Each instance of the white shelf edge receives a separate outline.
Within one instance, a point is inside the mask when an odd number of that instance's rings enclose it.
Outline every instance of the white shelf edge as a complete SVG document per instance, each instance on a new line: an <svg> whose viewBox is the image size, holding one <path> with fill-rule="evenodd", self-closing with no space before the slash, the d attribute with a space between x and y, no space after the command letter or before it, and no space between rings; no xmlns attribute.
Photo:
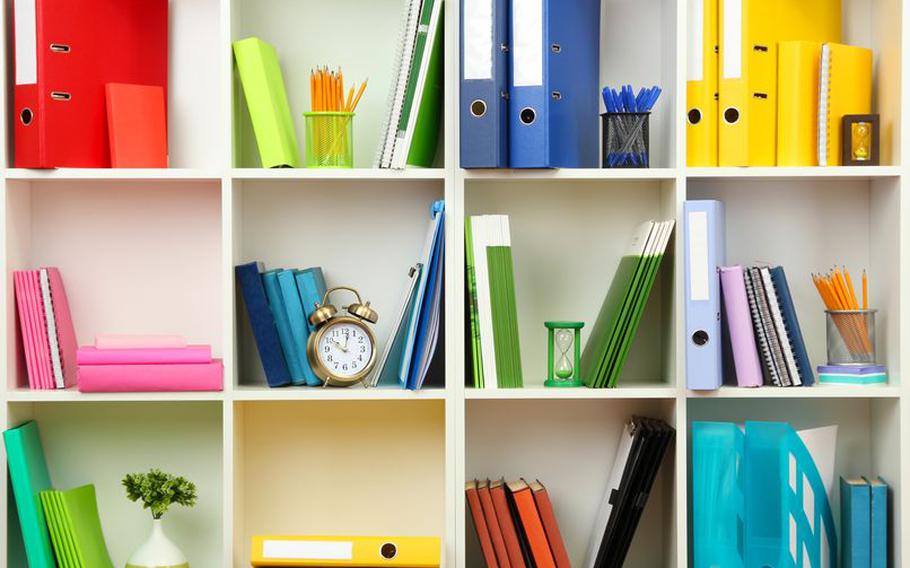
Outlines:
<svg viewBox="0 0 910 568"><path fill-rule="evenodd" d="M591 181L607 180L613 181L656 180L667 180L676 179L678 170L673 168L598 169L593 168L568 168L564 169L498 169L460 170L465 180L525 181L532 180L568 180Z"/></svg>
<svg viewBox="0 0 910 568"><path fill-rule="evenodd" d="M416 391L410 391L405 389L380 387L374 388L352 387L347 388L295 387L279 388L240 386L235 386L231 394L232 401L323 401L328 400L343 401L437 400L444 400L447 394L445 389L437 388L429 388Z"/></svg>
<svg viewBox="0 0 910 568"><path fill-rule="evenodd" d="M233 168L231 172L231 178L239 180L445 180L445 170L440 168L412 168L401 170L370 168L346 169L286 168L271 169L255 168Z"/></svg>
<svg viewBox="0 0 910 568"><path fill-rule="evenodd" d="M183 181L196 180L221 180L220 170L214 169L151 168L145 169L111 168L65 168L41 170L37 169L21 169L14 168L5 170L4 174L7 179L14 180L36 181L105 180L179 180Z"/></svg>
<svg viewBox="0 0 910 568"><path fill-rule="evenodd" d="M533 387L506 389L482 389L466 388L464 392L466 400L604 400L613 399L618 400L641 399L676 399L678 390L673 386L663 385L653 385L650 386L607 388L594 389L582 387L576 388L555 388Z"/></svg>
<svg viewBox="0 0 910 568"><path fill-rule="evenodd" d="M745 167L741 168L733 167L688 168L684 170L685 177L690 180L709 179L736 179L740 180L755 179L774 179L781 180L804 179L872 179L894 177L898 177L902 171L899 166L881 166L853 167L838 166L834 167Z"/></svg>
<svg viewBox="0 0 910 568"><path fill-rule="evenodd" d="M211 401L216 402L225 400L225 394L219 391L215 392L140 392L118 393L84 393L70 389L57 391L53 390L41 390L15 389L7 392L6 397L7 401L12 403L21 402L163 402L167 403L177 402Z"/></svg>
<svg viewBox="0 0 910 568"><path fill-rule="evenodd" d="M887 398L900 399L902 391L901 387L892 385L880 386L870 385L864 386L817 385L810 387L761 387L757 388L723 387L715 391L698 391L688 390L686 396L690 400L719 398L728 399L807 399L848 398L864 399Z"/></svg>

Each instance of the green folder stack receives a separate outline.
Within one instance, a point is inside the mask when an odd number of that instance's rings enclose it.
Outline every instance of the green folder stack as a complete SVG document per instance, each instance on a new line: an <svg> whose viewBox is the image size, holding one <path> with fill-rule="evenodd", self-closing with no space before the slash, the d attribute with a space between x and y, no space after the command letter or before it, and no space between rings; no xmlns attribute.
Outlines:
<svg viewBox="0 0 910 568"><path fill-rule="evenodd" d="M255 37L250 37L233 43L233 50L256 139L263 168L286 167L299 167L299 153L295 129L286 93L282 74L276 51L273 46Z"/></svg>
<svg viewBox="0 0 910 568"><path fill-rule="evenodd" d="M630 348L674 226L674 220L660 222L649 221L640 226L627 253L621 260L581 358L581 375L586 385L593 388L615 387Z"/></svg>
<svg viewBox="0 0 910 568"><path fill-rule="evenodd" d="M46 463L37 423L32 420L17 427L5 431L3 437L6 450L11 483L15 500L25 548L26 557L30 568L55 568L47 524L39 496L40 492L52 487Z"/></svg>
<svg viewBox="0 0 910 568"><path fill-rule="evenodd" d="M466 273L468 289L469 321L470 330L469 345L472 356L473 381L475 388L521 388L523 384L518 327L513 262L510 241L509 218L503 215L470 216L466 221Z"/></svg>
<svg viewBox="0 0 910 568"><path fill-rule="evenodd" d="M93 485L87 485L67 491L45 490L39 494L45 514L59 568L113 568L103 535L97 507L95 489Z"/></svg>

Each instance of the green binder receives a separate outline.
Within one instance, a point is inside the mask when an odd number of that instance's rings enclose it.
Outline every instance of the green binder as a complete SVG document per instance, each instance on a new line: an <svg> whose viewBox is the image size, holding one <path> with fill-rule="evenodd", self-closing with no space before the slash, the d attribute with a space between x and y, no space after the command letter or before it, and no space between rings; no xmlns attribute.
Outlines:
<svg viewBox="0 0 910 568"><path fill-rule="evenodd" d="M41 442L37 422L29 421L17 427L5 431L3 436L6 450L11 483L16 504L28 564L30 568L55 568L55 562L51 547L51 543L43 508L40 501L40 492L52 487Z"/></svg>
<svg viewBox="0 0 910 568"><path fill-rule="evenodd" d="M407 160L408 165L418 167L431 167L436 156L441 128L442 108L444 96L443 65L443 25L440 16L440 22L437 27L435 39L431 53L422 95L419 100L418 114L410 147Z"/></svg>
<svg viewBox="0 0 910 568"><path fill-rule="evenodd" d="M251 119L260 155L262 166L267 168L284 167L299 167L300 163L296 133L286 93L282 74L276 51L273 46L255 37L250 37L233 43L233 50L244 94Z"/></svg>

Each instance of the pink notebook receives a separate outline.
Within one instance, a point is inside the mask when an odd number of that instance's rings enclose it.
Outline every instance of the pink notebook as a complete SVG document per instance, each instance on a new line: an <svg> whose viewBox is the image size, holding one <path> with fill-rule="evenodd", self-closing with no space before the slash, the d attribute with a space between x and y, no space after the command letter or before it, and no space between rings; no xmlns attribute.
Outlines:
<svg viewBox="0 0 910 568"><path fill-rule="evenodd" d="M100 349L90 346L80 347L77 354L78 365L125 365L148 364L197 364L208 363L212 361L211 349L210 345L190 345L184 348L140 349Z"/></svg>
<svg viewBox="0 0 910 568"><path fill-rule="evenodd" d="M29 271L14 271L14 284L19 320L19 325L25 357L29 385L31 389L42 390L55 388L43 301L41 296L39 271L35 270Z"/></svg>
<svg viewBox="0 0 910 568"><path fill-rule="evenodd" d="M743 268L738 265L727 267L719 267L721 286L727 324L729 331L737 382L740 387L758 387L762 385L763 379L755 341L750 308L744 280Z"/></svg>
<svg viewBox="0 0 910 568"><path fill-rule="evenodd" d="M79 367L78 389L82 392L163 392L186 391L221 391L223 387L223 366L221 360L216 359L210 363L198 364L150 365L87 365Z"/></svg>
<svg viewBox="0 0 910 568"><path fill-rule="evenodd" d="M52 301L60 363L61 361L64 389L76 385L78 368L76 355L77 343L74 327L62 278L60 272L57 268L51 267L46 269L50 285L50 293Z"/></svg>
<svg viewBox="0 0 910 568"><path fill-rule="evenodd" d="M130 335L108 334L96 335L95 344L95 348L100 349L173 349L186 347L187 343L185 337L174 335Z"/></svg>

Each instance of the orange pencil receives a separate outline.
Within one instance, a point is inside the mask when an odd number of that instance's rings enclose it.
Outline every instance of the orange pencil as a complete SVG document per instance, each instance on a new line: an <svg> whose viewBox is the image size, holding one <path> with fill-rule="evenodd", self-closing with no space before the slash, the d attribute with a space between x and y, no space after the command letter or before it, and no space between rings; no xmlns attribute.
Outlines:
<svg viewBox="0 0 910 568"><path fill-rule="evenodd" d="M368 79L366 79L361 85L356 96L355 96L354 100L352 104L351 113L355 110L366 88Z"/></svg>
<svg viewBox="0 0 910 568"><path fill-rule="evenodd" d="M353 99L354 93L354 88L353 86L349 88L348 95L344 108L345 112L351 112L351 107Z"/></svg>
<svg viewBox="0 0 910 568"><path fill-rule="evenodd" d="M867 274L864 269L862 277L862 290L863 308L864 310L868 309L868 289Z"/></svg>
<svg viewBox="0 0 910 568"><path fill-rule="evenodd" d="M853 284L848 270L844 266L844 275L846 280L847 288L850 294L852 309L859 309L859 305Z"/></svg>

